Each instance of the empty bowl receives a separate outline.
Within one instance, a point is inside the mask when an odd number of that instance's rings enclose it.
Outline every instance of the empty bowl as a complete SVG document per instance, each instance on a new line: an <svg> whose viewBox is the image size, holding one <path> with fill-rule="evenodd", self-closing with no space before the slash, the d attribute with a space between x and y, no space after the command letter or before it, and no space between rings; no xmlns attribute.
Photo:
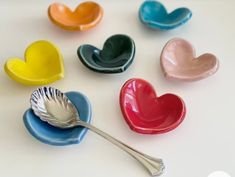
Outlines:
<svg viewBox="0 0 235 177"><path fill-rule="evenodd" d="M121 110L126 122L133 131L144 134L159 134L167 132L172 130L179 126L184 119L186 112L186 110L184 102L179 96L169 93L163 95L158 97L154 89L151 84L146 81L142 79L138 79L134 78L127 81L123 86L120 92L120 104Z"/></svg>
<svg viewBox="0 0 235 177"><path fill-rule="evenodd" d="M37 41L33 43L26 49L25 54L25 61L17 57L8 59L5 65L5 72L15 81L25 85L43 85L51 83L56 81L64 77L64 73L63 58L59 49L55 45L48 41L40 40L42 41Z"/></svg>
<svg viewBox="0 0 235 177"><path fill-rule="evenodd" d="M212 75L218 70L219 66L219 61L215 55L208 53L203 54L198 57L196 57L195 51L192 45L187 41L183 39L179 38L175 38L171 40L164 46L160 59L162 69L166 78L175 80L186 81L195 81L208 77Z"/></svg>
<svg viewBox="0 0 235 177"><path fill-rule="evenodd" d="M54 3L49 6L48 10L48 14L49 18L53 23L62 28L68 30L73 30L84 31L90 29L94 27L101 21L103 14L103 10L101 6L97 3L91 1L87 1L78 5L76 9L73 11L69 9L66 5L58 3Z"/></svg>
<svg viewBox="0 0 235 177"><path fill-rule="evenodd" d="M135 54L135 46L134 42L129 36L120 34L119 34L109 37L105 42L102 50L99 49L93 46L88 44L82 45L79 47L77 53L80 60L86 67L94 71L102 73L119 73L124 71L130 66L133 61Z"/></svg>
<svg viewBox="0 0 235 177"><path fill-rule="evenodd" d="M182 25L188 21L192 16L192 12L187 8L178 8L173 11L169 14L164 6L164 5L157 1L151 0L147 0L140 6L139 11L139 17L142 23L146 25L148 27L154 29L166 30L170 30L178 27Z"/></svg>

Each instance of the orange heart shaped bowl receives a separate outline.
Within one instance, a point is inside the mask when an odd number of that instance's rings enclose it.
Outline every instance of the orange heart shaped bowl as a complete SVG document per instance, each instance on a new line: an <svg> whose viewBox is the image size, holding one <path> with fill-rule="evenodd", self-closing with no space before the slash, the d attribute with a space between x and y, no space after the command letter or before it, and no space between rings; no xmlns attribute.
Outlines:
<svg viewBox="0 0 235 177"><path fill-rule="evenodd" d="M73 11L68 7L64 4L56 3L51 4L48 8L48 15L50 20L56 25L66 30L71 30L84 31L92 28L96 26L101 20L103 16L103 11L102 7L98 4L89 0L78 5L74 11Z"/></svg>

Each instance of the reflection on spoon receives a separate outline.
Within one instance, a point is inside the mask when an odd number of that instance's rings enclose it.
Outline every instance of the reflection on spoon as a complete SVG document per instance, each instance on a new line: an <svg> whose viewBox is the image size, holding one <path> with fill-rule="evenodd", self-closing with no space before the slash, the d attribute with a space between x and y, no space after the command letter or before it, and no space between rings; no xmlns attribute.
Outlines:
<svg viewBox="0 0 235 177"><path fill-rule="evenodd" d="M42 120L47 122L52 125L56 127L63 128L70 128L76 126L82 126L87 128L98 134L117 146L129 154L142 164L150 173L153 176L157 176L161 175L165 167L161 159L154 158L150 156L138 151L116 139L108 134L87 123L83 121L79 118L79 114L72 102L68 99L66 95L57 89L50 87L43 87L39 88L33 92L30 100L32 109L37 116Z"/></svg>

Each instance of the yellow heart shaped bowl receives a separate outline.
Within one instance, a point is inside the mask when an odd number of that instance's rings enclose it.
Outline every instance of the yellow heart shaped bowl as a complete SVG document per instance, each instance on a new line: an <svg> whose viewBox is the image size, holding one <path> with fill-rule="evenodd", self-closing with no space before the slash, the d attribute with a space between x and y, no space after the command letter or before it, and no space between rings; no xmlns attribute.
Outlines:
<svg viewBox="0 0 235 177"><path fill-rule="evenodd" d="M59 49L55 45L48 41L41 40L35 42L28 46L25 52L25 61L19 58L11 58L6 61L4 68L6 73L14 80L22 84L27 85L45 85L61 79L64 77L64 71L63 58Z"/></svg>

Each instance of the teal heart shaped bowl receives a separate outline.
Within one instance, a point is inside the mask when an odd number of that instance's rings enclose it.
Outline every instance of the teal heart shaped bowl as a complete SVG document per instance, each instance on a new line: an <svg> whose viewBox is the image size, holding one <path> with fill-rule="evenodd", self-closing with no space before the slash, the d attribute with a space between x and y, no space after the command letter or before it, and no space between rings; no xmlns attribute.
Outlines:
<svg viewBox="0 0 235 177"><path fill-rule="evenodd" d="M81 142L87 132L87 128L81 127L79 126L67 129L63 129L55 127L43 121L38 117L34 114L33 110L30 108L24 113L23 120L26 127L30 134L40 141L47 144L59 146L69 145L73 144L77 144ZM81 119L86 122L90 124L91 118L91 106L87 97L81 93L79 92L67 92L66 95L69 99L75 106L79 113Z"/></svg>
<svg viewBox="0 0 235 177"><path fill-rule="evenodd" d="M88 44L82 45L78 48L77 53L80 60L86 67L96 72L105 73L107 74L118 73L124 72L131 64L133 61L135 54L135 44L134 42L129 36L121 34L110 36L105 42L102 50L99 49L93 46Z"/></svg>
<svg viewBox="0 0 235 177"><path fill-rule="evenodd" d="M142 23L148 27L152 29L165 30L169 30L174 29L184 24L191 19L192 15L192 13L190 9L184 7L178 8L173 11L170 13L168 13L164 5L157 1L151 0L147 0L140 6L139 11L139 18Z"/></svg>

